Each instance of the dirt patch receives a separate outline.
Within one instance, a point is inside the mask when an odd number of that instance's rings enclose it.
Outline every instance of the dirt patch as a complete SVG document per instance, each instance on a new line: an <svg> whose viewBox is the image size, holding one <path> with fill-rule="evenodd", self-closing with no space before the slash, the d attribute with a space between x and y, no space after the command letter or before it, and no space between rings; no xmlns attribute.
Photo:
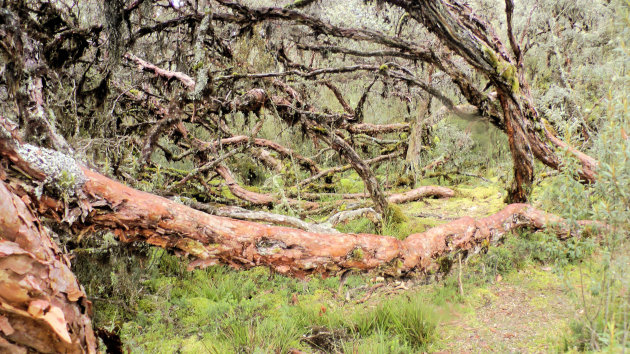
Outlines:
<svg viewBox="0 0 630 354"><path fill-rule="evenodd" d="M460 314L456 320L444 324L443 343L448 350L454 352L546 352L552 349L556 340L567 327L574 314L574 307L566 294L560 287L553 285L535 286L535 278L525 279L529 275L525 274L510 281L501 281L477 293L477 299L469 313Z"/></svg>

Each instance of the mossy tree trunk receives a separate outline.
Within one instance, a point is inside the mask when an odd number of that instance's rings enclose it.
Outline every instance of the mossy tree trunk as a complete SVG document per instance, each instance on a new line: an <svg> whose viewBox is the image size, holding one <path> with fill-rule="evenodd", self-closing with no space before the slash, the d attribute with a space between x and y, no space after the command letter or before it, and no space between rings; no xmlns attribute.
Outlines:
<svg viewBox="0 0 630 354"><path fill-rule="evenodd" d="M582 168L577 172L582 179L588 182L594 182L597 166L596 160L568 146L556 137L546 128L535 107L525 76L523 61L523 54L512 32L512 14L514 6L512 0L506 0L506 13L508 21L508 35L512 51L508 50L490 24L478 16L467 5L456 3L448 4L441 0L418 1L414 0L385 0L390 3L402 7L416 20L437 36L443 44L463 58L472 66L486 77L495 89L502 109L503 122L502 127L508 136L514 168L514 184L510 191L510 201L519 202L527 200L534 175L533 159L536 158L545 164L556 169L562 168L562 161L552 147L566 149L581 162ZM473 86L453 67L444 63L438 63L442 70L446 71L460 87L461 91L471 103L478 106L480 112L484 112L483 101L478 102L478 92L468 89Z"/></svg>

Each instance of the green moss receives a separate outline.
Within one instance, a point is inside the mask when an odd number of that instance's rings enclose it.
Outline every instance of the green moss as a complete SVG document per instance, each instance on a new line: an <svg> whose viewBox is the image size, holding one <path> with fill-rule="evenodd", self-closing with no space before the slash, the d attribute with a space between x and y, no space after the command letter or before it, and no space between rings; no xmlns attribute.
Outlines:
<svg viewBox="0 0 630 354"><path fill-rule="evenodd" d="M484 45L483 44L482 50L484 53L489 62L494 69L497 69L499 66L499 59L493 50L488 47Z"/></svg>
<svg viewBox="0 0 630 354"><path fill-rule="evenodd" d="M507 81L510 86L513 93L518 93L520 88L518 79L517 75L517 71L515 66L499 57L493 50L488 47L484 45L482 49L488 61L492 67L503 79Z"/></svg>
<svg viewBox="0 0 630 354"><path fill-rule="evenodd" d="M223 187L221 190L221 194L224 198L229 199L238 199L237 197L233 195L227 186L223 186Z"/></svg>
<svg viewBox="0 0 630 354"><path fill-rule="evenodd" d="M192 71L196 71L200 69L204 66L204 62L202 61L197 62L192 68Z"/></svg>
<svg viewBox="0 0 630 354"><path fill-rule="evenodd" d="M360 248L356 247L358 248L353 249L351 253L351 257L353 260L360 261L364 259L364 251Z"/></svg>
<svg viewBox="0 0 630 354"><path fill-rule="evenodd" d="M501 77L510 83L511 87L512 93L516 94L519 93L520 86L519 81L517 75L517 71L514 65L506 63L506 64L502 73L501 72Z"/></svg>
<svg viewBox="0 0 630 354"><path fill-rule="evenodd" d="M204 245L200 242L195 240L189 239L182 239L177 242L177 247L191 255L197 257L203 257L208 255L208 251Z"/></svg>
<svg viewBox="0 0 630 354"><path fill-rule="evenodd" d="M395 186L399 186L397 187L403 186L407 186L412 187L414 184L414 180L413 176L409 175L404 175L399 177L398 177L395 182Z"/></svg>
<svg viewBox="0 0 630 354"><path fill-rule="evenodd" d="M320 126L312 126L311 129L322 134L327 134L328 132L324 127Z"/></svg>
<svg viewBox="0 0 630 354"><path fill-rule="evenodd" d="M438 265L440 274L441 273L448 274L450 271L452 267L453 263L452 259L448 256L444 256L437 259L436 262Z"/></svg>
<svg viewBox="0 0 630 354"><path fill-rule="evenodd" d="M347 193L359 193L363 191L363 181L359 179L360 180L358 180L351 178L342 178L339 180L339 184L340 188L336 188L338 192Z"/></svg>
<svg viewBox="0 0 630 354"><path fill-rule="evenodd" d="M402 210L400 206L392 204L389 204L388 209L385 214L388 223L396 224L400 224L409 221L409 219Z"/></svg>

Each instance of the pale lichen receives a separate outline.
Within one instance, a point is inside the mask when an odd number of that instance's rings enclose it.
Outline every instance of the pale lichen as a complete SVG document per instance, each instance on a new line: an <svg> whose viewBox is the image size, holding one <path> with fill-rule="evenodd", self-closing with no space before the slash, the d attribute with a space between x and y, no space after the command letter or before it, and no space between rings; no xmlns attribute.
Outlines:
<svg viewBox="0 0 630 354"><path fill-rule="evenodd" d="M58 193L65 197L71 197L75 195L77 190L80 190L87 180L76 160L64 154L51 149L41 148L28 144L23 144L18 147L16 151L21 158L34 168L42 172L46 177L41 187L50 188L53 192Z"/></svg>

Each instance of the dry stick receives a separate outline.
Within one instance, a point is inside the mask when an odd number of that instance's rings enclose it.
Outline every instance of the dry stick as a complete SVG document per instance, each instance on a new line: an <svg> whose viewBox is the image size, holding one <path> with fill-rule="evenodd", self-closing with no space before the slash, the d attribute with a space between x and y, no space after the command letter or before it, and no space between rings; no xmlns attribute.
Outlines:
<svg viewBox="0 0 630 354"><path fill-rule="evenodd" d="M340 166L328 169L329 170L322 171L310 177L303 180L298 183L299 186L304 186L316 180L332 174L343 172L352 169L352 165L348 164L349 165ZM386 155L382 155L371 159L364 160L365 164L371 165L376 164L380 162L389 160L402 155L405 152L400 151L392 153Z"/></svg>
<svg viewBox="0 0 630 354"><path fill-rule="evenodd" d="M356 301L355 303L357 304L361 304L367 301L371 297L375 290L384 286L386 284L384 283L379 283L370 288L366 295L362 298Z"/></svg>
<svg viewBox="0 0 630 354"><path fill-rule="evenodd" d="M342 54L364 57L374 58L375 57L397 57L411 60L416 59L415 55L399 51L391 50L360 51L348 48L338 46L330 45L314 45L302 44L298 43L297 48L301 50L306 50L320 52L324 52Z"/></svg>
<svg viewBox="0 0 630 354"><path fill-rule="evenodd" d="M347 124L342 126L342 128L354 134L377 135L390 133L403 132L410 132L410 127L409 123L398 123L384 124L380 125L368 123L360 123L358 124Z"/></svg>
<svg viewBox="0 0 630 354"><path fill-rule="evenodd" d="M338 87L337 87L329 81L324 81L324 85L332 91L335 96L337 100L341 105L346 113L353 115L355 115L355 112L353 108L347 103Z"/></svg>
<svg viewBox="0 0 630 354"><path fill-rule="evenodd" d="M194 169L188 173L185 177L178 181L173 183L166 188L166 191L169 192L175 188L185 183L190 180L190 179L215 168L219 164L226 159L234 155L240 151L238 149L234 149L223 155L206 163L200 167Z"/></svg>
<svg viewBox="0 0 630 354"><path fill-rule="evenodd" d="M123 57L136 63L141 71L145 71L153 73L157 76L163 77L168 80L175 79L181 82L188 88L193 89L195 85L195 81L189 76L181 72L171 71L160 68L155 65L145 61L139 58L131 53L126 53Z"/></svg>
<svg viewBox="0 0 630 354"><path fill-rule="evenodd" d="M428 197L449 198L454 196L455 192L447 187L435 186L423 186L401 193L392 193L387 196L388 203L401 204L416 201ZM318 199L327 196L335 196L344 199L359 199L368 198L370 194L364 193L348 193L344 194L330 193L302 193L302 196L306 199Z"/></svg>
<svg viewBox="0 0 630 354"><path fill-rule="evenodd" d="M226 81L232 81L242 79L250 79L273 78L289 76L299 76L305 78L315 78L318 76L326 74L331 74L346 73L358 71L371 71L378 72L381 66L375 65L358 64L360 65L355 65L340 67L313 69L309 71L291 70L280 72L273 72L249 74L235 74L219 76L214 79L215 82Z"/></svg>
<svg viewBox="0 0 630 354"><path fill-rule="evenodd" d="M231 171L224 165L220 164L214 168L220 176L225 180L230 192L237 197L250 203L256 205L270 206L281 201L280 199L272 195L259 193L248 190L239 185L232 175ZM287 202L291 205L298 205L305 209L313 209L319 207L319 203L291 199L287 199Z"/></svg>
<svg viewBox="0 0 630 354"><path fill-rule="evenodd" d="M208 142L197 140L196 141L201 147L201 151L204 151L213 147L245 144L249 141L251 144L273 150L277 152L285 158L290 158L292 157L299 161L300 165L308 169L313 173L319 172L319 169L316 163L312 160L299 154L291 149L271 140L260 138L249 139L249 137L244 135L238 135L212 142Z"/></svg>
<svg viewBox="0 0 630 354"><path fill-rule="evenodd" d="M295 227L296 228L311 232L332 233L339 233L336 229L324 225L308 223L300 219L286 215L277 214L261 211L253 211L238 207L224 207L216 208L209 205L193 201L185 201L186 204L198 210L214 215L227 217L235 219L267 223L275 225Z"/></svg>
<svg viewBox="0 0 630 354"><path fill-rule="evenodd" d="M461 256L461 252L458 252L458 260L459 266L458 279L459 291L461 296L464 297L464 292L462 282L462 267Z"/></svg>

